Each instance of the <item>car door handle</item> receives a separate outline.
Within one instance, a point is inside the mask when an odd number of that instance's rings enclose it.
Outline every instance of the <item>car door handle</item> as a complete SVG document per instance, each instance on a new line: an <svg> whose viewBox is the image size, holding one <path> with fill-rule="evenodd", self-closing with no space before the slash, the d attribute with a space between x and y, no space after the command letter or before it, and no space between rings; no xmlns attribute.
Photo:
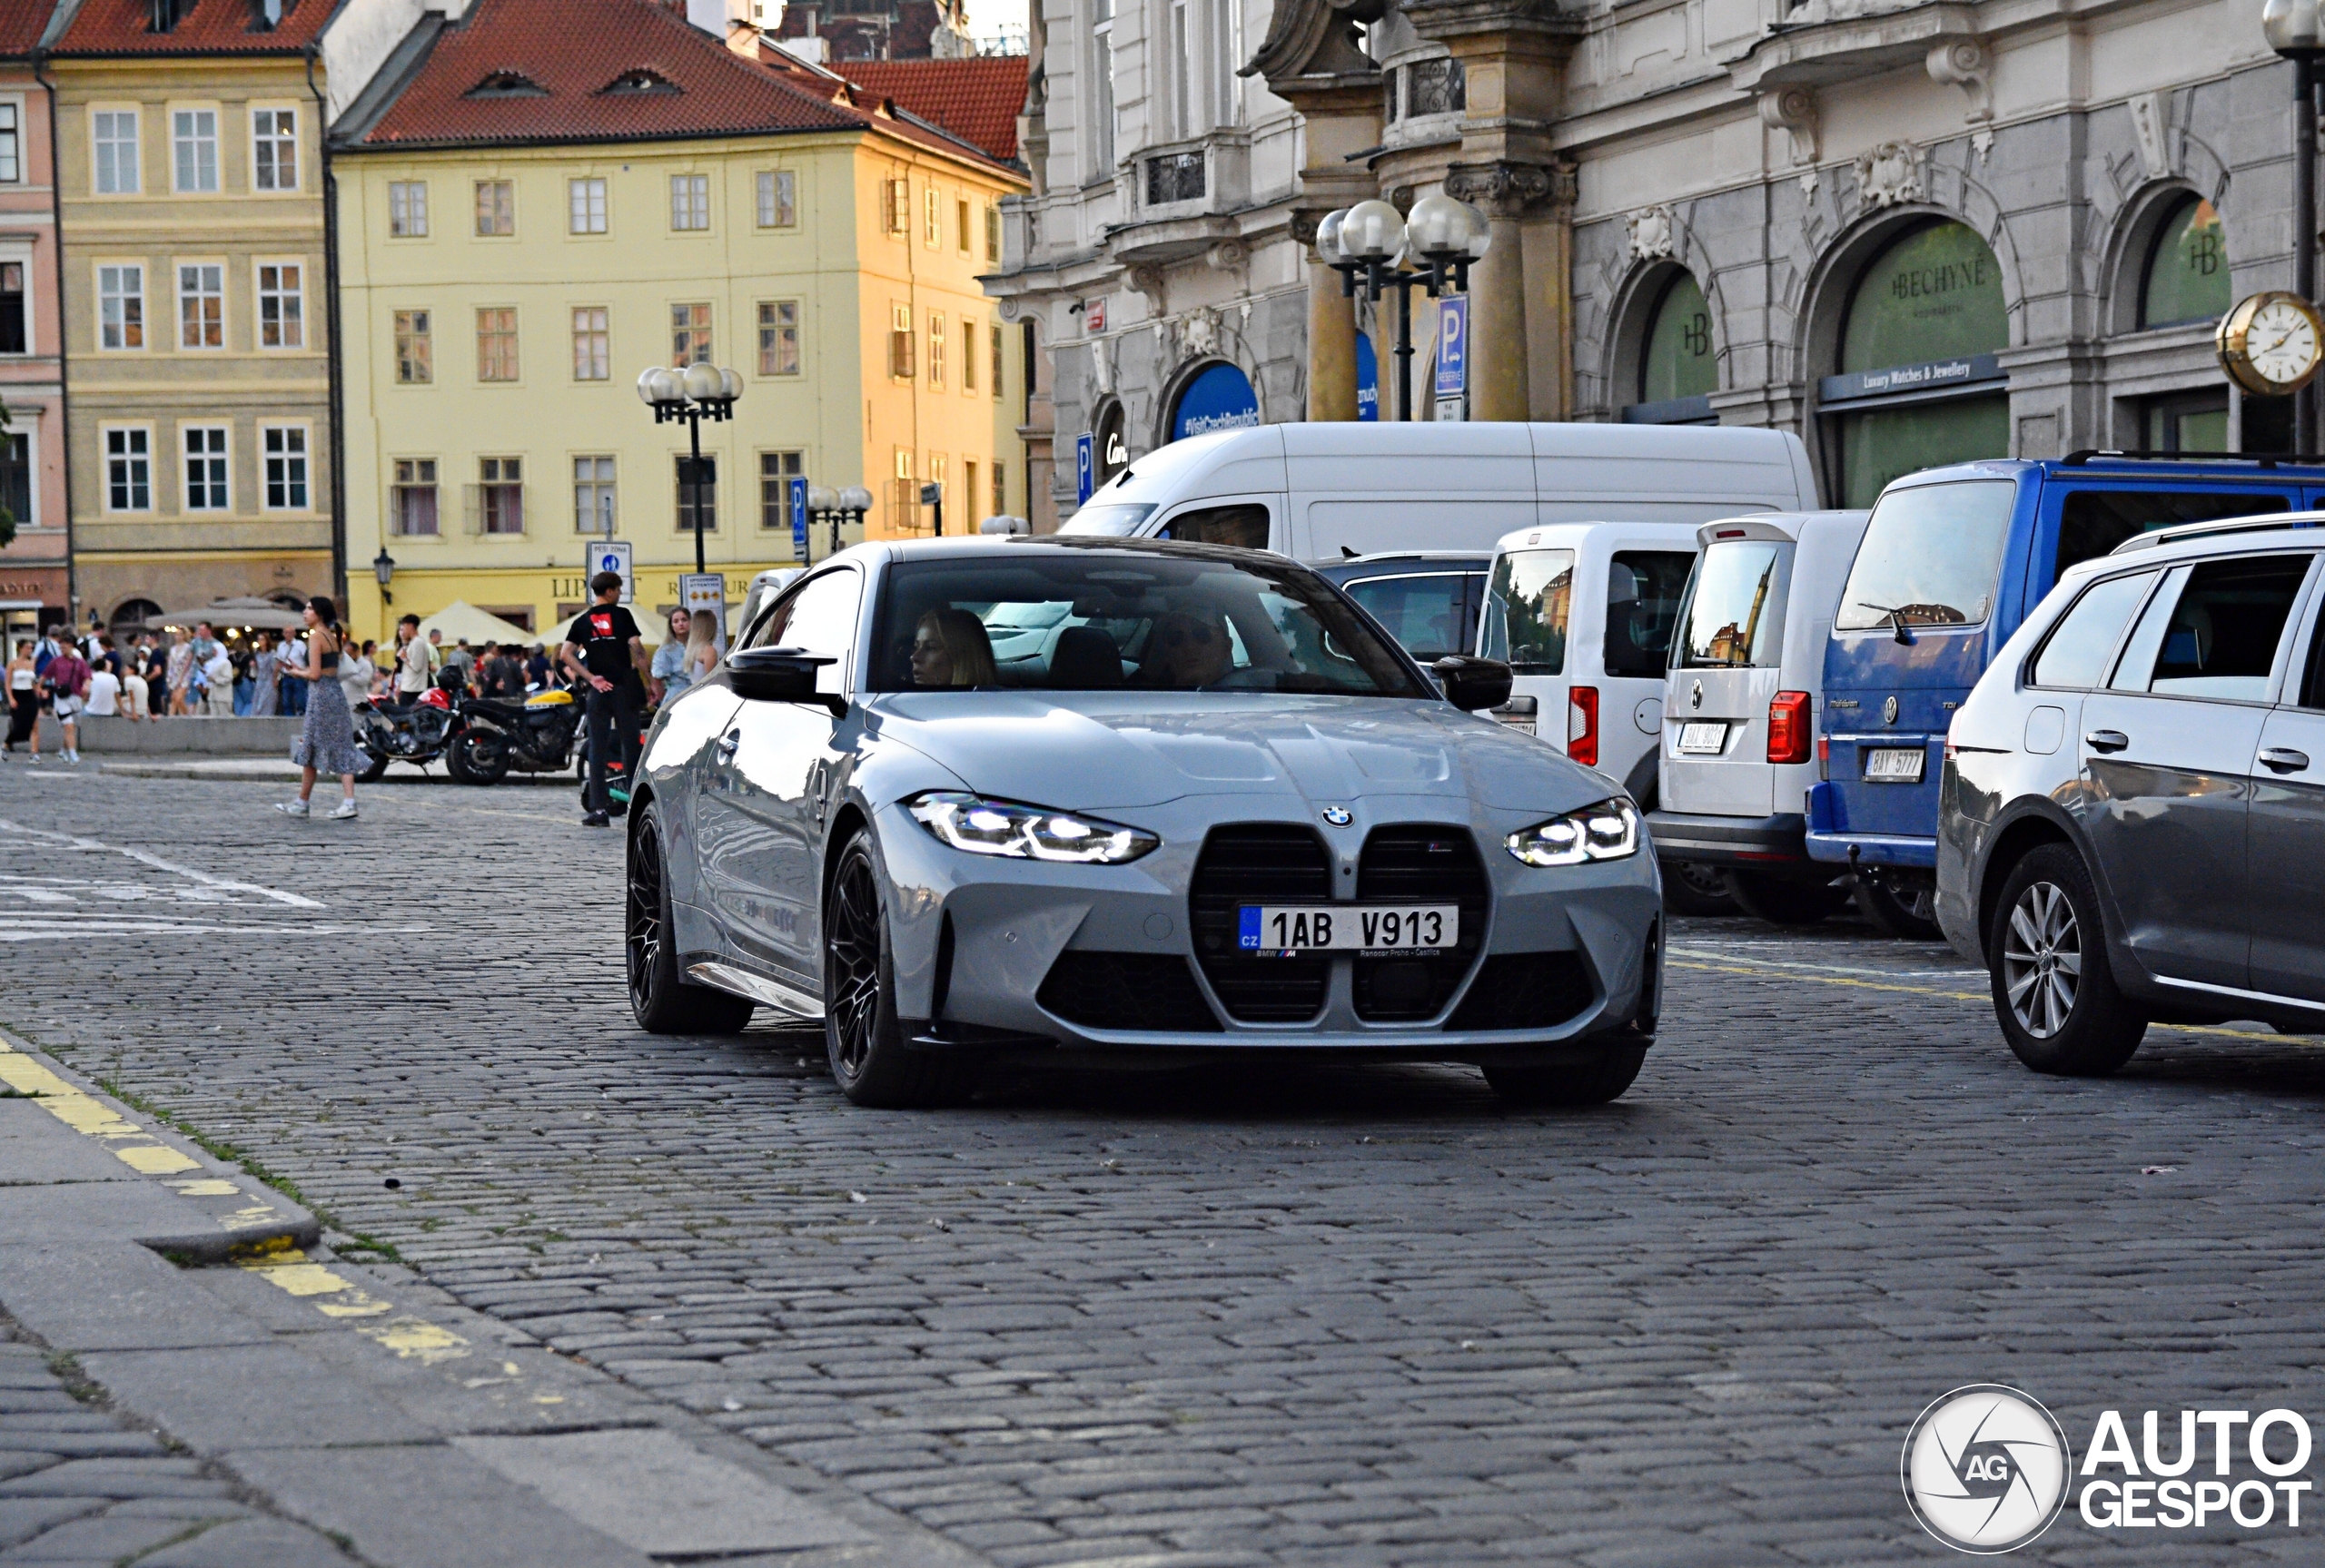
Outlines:
<svg viewBox="0 0 2325 1568"><path fill-rule="evenodd" d="M721 761L731 761L739 746L741 736L741 732L737 729L729 732L717 741L715 748Z"/></svg>
<svg viewBox="0 0 2325 1568"><path fill-rule="evenodd" d="M2310 767L2310 760L2308 754L2296 749L2282 747L2263 749L2259 754L2259 760L2265 766L2279 774L2285 774L2304 771Z"/></svg>
<svg viewBox="0 0 2325 1568"><path fill-rule="evenodd" d="M2100 729L2088 732L2084 737L2085 744L2093 751L2103 753L2120 752L2127 748L2130 743L2128 737L2122 732L2111 729Z"/></svg>

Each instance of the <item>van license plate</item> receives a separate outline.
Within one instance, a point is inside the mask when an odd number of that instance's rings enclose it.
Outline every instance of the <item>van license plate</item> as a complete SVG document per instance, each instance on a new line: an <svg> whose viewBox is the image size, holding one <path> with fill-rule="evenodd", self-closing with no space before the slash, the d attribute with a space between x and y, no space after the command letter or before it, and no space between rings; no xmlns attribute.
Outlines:
<svg viewBox="0 0 2325 1568"><path fill-rule="evenodd" d="M1725 721L1694 721L1682 724L1677 746L1678 754L1691 755L1717 754L1723 751L1727 726Z"/></svg>
<svg viewBox="0 0 2325 1568"><path fill-rule="evenodd" d="M1865 776L1867 781L1917 784L1923 781L1926 757L1925 749L1875 748L1868 753Z"/></svg>
<svg viewBox="0 0 2325 1568"><path fill-rule="evenodd" d="M1430 952L1459 944L1459 906L1343 905L1325 907L1242 906L1239 912L1239 949L1260 957L1319 952Z"/></svg>

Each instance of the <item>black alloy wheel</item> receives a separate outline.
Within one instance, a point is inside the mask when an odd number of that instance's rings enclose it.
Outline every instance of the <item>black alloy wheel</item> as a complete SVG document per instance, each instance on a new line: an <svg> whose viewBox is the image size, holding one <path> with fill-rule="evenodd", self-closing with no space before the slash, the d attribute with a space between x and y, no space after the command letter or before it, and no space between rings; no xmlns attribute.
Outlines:
<svg viewBox="0 0 2325 1568"><path fill-rule="evenodd" d="M1628 1090L1640 1070L1647 1047L1644 1039L1618 1040L1597 1062L1577 1067L1487 1064L1481 1071L1497 1096L1514 1104L1547 1108L1581 1108L1610 1103Z"/></svg>
<svg viewBox="0 0 2325 1568"><path fill-rule="evenodd" d="M455 735L446 754L447 770L455 780L467 784L490 785L503 780L510 769L509 746L502 735L470 726Z"/></svg>
<svg viewBox="0 0 2325 1568"><path fill-rule="evenodd" d="M2066 843L2047 843L2035 848L2012 868L2001 892L1987 943L1994 1004L2004 1038L2020 1060L2037 1071L2069 1076L2105 1076L2128 1062L2143 1038L2148 1021L2116 986L2107 952L2095 889L2081 857Z"/></svg>
<svg viewBox="0 0 2325 1568"><path fill-rule="evenodd" d="M1667 863L1664 867L1664 899L1667 908L1675 914L1700 917L1731 916L1740 912L1718 867L1697 863Z"/></svg>
<svg viewBox="0 0 2325 1568"><path fill-rule="evenodd" d="M639 813L629 834L624 927L624 942L628 987L633 1013L640 1027L653 1033L728 1034L740 1032L749 1022L756 1005L749 1001L717 990L686 983L679 971L672 933L669 895L664 873L658 808L650 803Z"/></svg>
<svg viewBox="0 0 2325 1568"><path fill-rule="evenodd" d="M1945 939L1934 913L1935 896L1934 883L1899 884L1885 878L1863 873L1855 882L1854 895L1858 910L1874 927L1895 939L1922 942L1939 942Z"/></svg>
<svg viewBox="0 0 2325 1568"><path fill-rule="evenodd" d="M824 989L827 1054L836 1082L854 1104L898 1109L957 1102L974 1085L975 1063L941 1050L913 1050L905 1039L895 1002L893 960L880 874L868 832L857 832L842 848L832 875L823 920Z"/></svg>

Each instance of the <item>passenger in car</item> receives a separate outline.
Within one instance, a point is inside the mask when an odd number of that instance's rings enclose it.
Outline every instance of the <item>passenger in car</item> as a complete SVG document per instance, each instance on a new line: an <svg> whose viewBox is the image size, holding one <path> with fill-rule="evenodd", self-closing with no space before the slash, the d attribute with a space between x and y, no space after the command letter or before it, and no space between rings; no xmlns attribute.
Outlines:
<svg viewBox="0 0 2325 1568"><path fill-rule="evenodd" d="M1183 611L1171 611L1157 616L1149 634L1140 673L1142 685L1157 689L1200 689L1223 678L1232 672L1232 647L1223 623Z"/></svg>
<svg viewBox="0 0 2325 1568"><path fill-rule="evenodd" d="M917 686L961 688L998 685L991 642L982 621L967 611L941 606L925 612L917 622L910 656L914 682Z"/></svg>

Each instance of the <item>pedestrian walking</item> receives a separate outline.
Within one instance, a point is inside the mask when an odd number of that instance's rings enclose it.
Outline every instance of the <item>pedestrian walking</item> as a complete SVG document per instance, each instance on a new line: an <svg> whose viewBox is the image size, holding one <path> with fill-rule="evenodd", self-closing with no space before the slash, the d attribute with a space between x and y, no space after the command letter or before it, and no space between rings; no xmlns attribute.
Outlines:
<svg viewBox="0 0 2325 1568"><path fill-rule="evenodd" d="M78 764L79 717L82 714L93 671L74 644L68 643L47 665L41 677L59 722L61 733L60 754L67 764Z"/></svg>
<svg viewBox="0 0 2325 1568"><path fill-rule="evenodd" d="M658 705L665 705L693 683L686 669L691 618L684 606L671 609L666 618L667 638L654 653L649 668L653 699Z"/></svg>
<svg viewBox="0 0 2325 1568"><path fill-rule="evenodd" d="M303 716L312 694L312 683L299 678L300 673L308 667L309 660L307 644L299 632L286 633L275 654L281 683L278 697L278 712L285 716Z"/></svg>
<svg viewBox="0 0 2325 1568"><path fill-rule="evenodd" d="M231 656L224 644L213 640L211 645L212 651L203 664L201 673L204 685L204 710L210 717L232 717L235 672Z"/></svg>
<svg viewBox="0 0 2325 1568"><path fill-rule="evenodd" d="M432 676L432 663L428 644L419 636L419 616L413 614L405 614L399 621L396 631L395 690L397 701L407 704L418 701L430 687Z"/></svg>
<svg viewBox="0 0 2325 1568"><path fill-rule="evenodd" d="M302 769L300 793L296 800L277 805L287 815L304 817L310 814L310 799L320 772L336 772L342 784L343 801L328 814L331 820L351 819L358 814L354 791L355 774L369 764L354 740L351 714L340 682L342 634L331 599L318 596L308 600L303 614L309 631L303 642L308 663L294 677L303 683L309 694L301 735L292 749L292 760Z"/></svg>
<svg viewBox="0 0 2325 1568"><path fill-rule="evenodd" d="M9 705L9 724L4 750L12 754L18 745L29 739L31 761L39 762L37 719L41 707L39 674L35 665L33 642L19 640L15 646L6 668L6 685Z"/></svg>
<svg viewBox="0 0 2325 1568"><path fill-rule="evenodd" d="M262 631L256 635L251 665L252 692L247 712L250 716L272 716L278 714L282 667L276 656L277 645L273 633Z"/></svg>
<svg viewBox="0 0 2325 1568"><path fill-rule="evenodd" d="M193 645L183 629L171 628L172 644L166 661L166 684L169 695L168 713L173 716L189 716L193 711L193 676L196 665Z"/></svg>
<svg viewBox="0 0 2325 1568"><path fill-rule="evenodd" d="M619 573L601 572L589 581L596 603L573 621L560 653L569 670L586 684L590 759L583 825L600 828L609 823L608 766L617 746L623 760L625 784L635 776L639 756L639 733L644 693L641 676L647 666L641 635L628 609L618 603L623 580Z"/></svg>

